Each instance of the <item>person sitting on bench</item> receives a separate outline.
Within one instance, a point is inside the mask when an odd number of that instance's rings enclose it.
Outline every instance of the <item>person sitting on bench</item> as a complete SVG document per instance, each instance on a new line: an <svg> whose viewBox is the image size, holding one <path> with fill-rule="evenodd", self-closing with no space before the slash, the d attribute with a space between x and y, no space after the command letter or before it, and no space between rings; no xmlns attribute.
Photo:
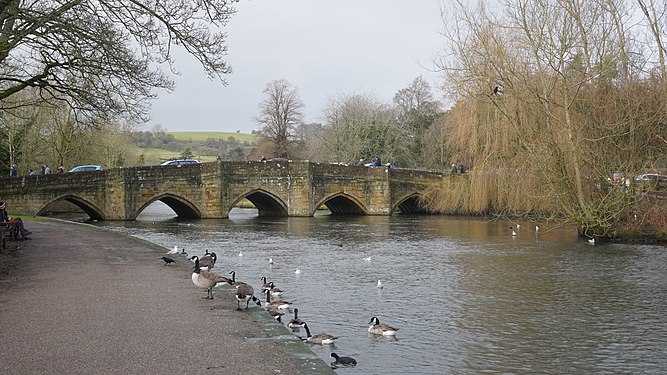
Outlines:
<svg viewBox="0 0 667 375"><path fill-rule="evenodd" d="M4 223L8 223L14 226L18 232L17 239L29 239L29 235L33 232L28 231L25 227L22 220L19 218L10 218L6 210L6 204L4 201L0 201L0 222Z"/></svg>

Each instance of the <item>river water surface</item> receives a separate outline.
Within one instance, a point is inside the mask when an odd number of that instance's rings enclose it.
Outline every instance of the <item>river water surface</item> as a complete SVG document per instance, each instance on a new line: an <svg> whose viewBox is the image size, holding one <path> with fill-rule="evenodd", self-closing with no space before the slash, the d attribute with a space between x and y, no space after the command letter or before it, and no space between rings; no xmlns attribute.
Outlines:
<svg viewBox="0 0 667 375"><path fill-rule="evenodd" d="M475 218L443 216L339 217L320 214L312 218L263 218L251 209L233 209L229 219L184 221L174 219L172 210L158 202L146 209L137 222L99 222L103 226L162 245L167 250L177 246L194 255L203 255L207 249L219 255L214 271L223 275L234 269L237 278L260 289L262 275L285 291L281 298L290 301L314 333L326 332L339 337L334 346L310 346L313 351L329 364L331 351L358 360L357 367L336 369L341 374L667 374L667 248L655 245L601 244L593 246L578 239L574 230L541 228L536 234L534 224L491 221ZM372 316L399 329L395 339L368 334L368 323ZM282 318L286 324L292 316L292 310ZM379 279L385 288L376 288ZM514 238L510 225L518 232Z"/></svg>

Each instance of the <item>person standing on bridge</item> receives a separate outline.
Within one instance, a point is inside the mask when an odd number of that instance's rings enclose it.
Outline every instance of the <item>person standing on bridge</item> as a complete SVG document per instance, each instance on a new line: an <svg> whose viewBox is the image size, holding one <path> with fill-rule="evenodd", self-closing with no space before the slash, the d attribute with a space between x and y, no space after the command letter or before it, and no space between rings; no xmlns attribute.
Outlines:
<svg viewBox="0 0 667 375"><path fill-rule="evenodd" d="M10 218L6 210L6 204L4 201L0 201L0 222L14 224L18 232L17 237L20 235L19 239L30 239L28 236L33 233L26 229L21 219L19 218Z"/></svg>

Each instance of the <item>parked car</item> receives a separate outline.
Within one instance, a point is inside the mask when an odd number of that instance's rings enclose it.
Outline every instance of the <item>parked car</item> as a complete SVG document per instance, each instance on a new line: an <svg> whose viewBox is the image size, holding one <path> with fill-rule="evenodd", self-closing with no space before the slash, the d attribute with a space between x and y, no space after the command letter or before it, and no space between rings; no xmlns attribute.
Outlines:
<svg viewBox="0 0 667 375"><path fill-rule="evenodd" d="M99 171L102 169L101 166L97 165L81 165L83 166L79 166L75 167L68 171L69 172L73 172L92 171Z"/></svg>
<svg viewBox="0 0 667 375"><path fill-rule="evenodd" d="M667 182L667 176L655 173L648 173L646 174L642 174L635 177L635 181L645 181L664 182L662 183Z"/></svg>
<svg viewBox="0 0 667 375"><path fill-rule="evenodd" d="M198 164L201 162L195 159L177 159L175 160L170 160L165 162L161 164L162 166L169 165L175 165L179 166L189 164Z"/></svg>

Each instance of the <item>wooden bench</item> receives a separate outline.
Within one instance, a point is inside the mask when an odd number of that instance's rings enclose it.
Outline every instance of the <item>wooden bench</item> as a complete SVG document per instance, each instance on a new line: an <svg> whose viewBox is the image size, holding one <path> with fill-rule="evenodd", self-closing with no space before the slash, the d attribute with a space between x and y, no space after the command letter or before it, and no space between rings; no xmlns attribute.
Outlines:
<svg viewBox="0 0 667 375"><path fill-rule="evenodd" d="M2 250L7 250L7 240L14 240L14 241L18 239L18 228L15 222L0 222L0 240L1 244L0 245Z"/></svg>
<svg viewBox="0 0 667 375"><path fill-rule="evenodd" d="M0 249L4 251L5 250L7 249L7 240L9 240L11 236L12 229L10 227L2 225L1 227L0 225Z"/></svg>

